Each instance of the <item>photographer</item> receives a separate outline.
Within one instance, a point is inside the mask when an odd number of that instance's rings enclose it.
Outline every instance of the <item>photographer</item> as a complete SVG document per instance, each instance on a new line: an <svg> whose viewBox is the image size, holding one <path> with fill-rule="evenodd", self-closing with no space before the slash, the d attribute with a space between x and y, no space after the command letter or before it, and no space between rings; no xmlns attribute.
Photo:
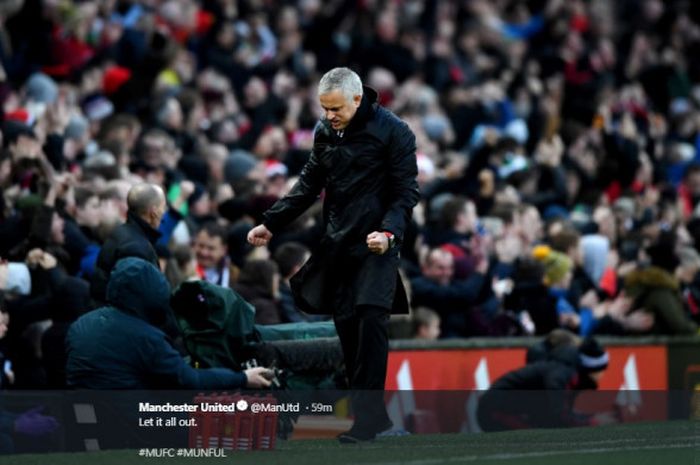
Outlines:
<svg viewBox="0 0 700 465"><path fill-rule="evenodd" d="M85 314L72 325L67 336L67 354L66 377L69 386L80 388L103 389L165 389L180 388L203 389L219 389L243 387L260 388L269 386L269 369L258 367L239 372L221 368L197 369L191 368L173 347L165 333L158 329L167 315L170 295L170 288L163 274L154 266L145 260L131 257L119 261L111 275L107 288L107 306Z"/></svg>

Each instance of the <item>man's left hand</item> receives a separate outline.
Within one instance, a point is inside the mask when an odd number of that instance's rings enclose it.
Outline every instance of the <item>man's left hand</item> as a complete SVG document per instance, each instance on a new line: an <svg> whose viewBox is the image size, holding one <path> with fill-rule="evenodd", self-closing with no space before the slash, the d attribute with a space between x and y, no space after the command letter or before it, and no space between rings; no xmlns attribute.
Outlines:
<svg viewBox="0 0 700 465"><path fill-rule="evenodd" d="M384 233L375 231L369 234L366 241L369 249L372 252L380 255L385 253L389 248L389 239Z"/></svg>

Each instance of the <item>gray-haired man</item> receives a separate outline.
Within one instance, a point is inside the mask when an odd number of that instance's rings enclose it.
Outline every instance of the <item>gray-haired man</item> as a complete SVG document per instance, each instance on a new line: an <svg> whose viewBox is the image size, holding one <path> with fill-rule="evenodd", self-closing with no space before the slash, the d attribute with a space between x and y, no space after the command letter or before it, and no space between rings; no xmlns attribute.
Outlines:
<svg viewBox="0 0 700 465"><path fill-rule="evenodd" d="M392 113L378 105L376 91L363 86L359 76L348 68L336 68L323 75L317 92L324 113L316 129L313 150L299 180L290 193L266 212L264 223L249 231L248 241L257 247L267 244L274 233L281 230L316 201L321 191L325 189L324 210L325 233L306 264L290 281L298 307L308 313L333 315L342 346L355 414L355 422L351 430L338 436L341 442L371 441L378 433L392 427L382 399L386 373L388 350L387 324L390 313L407 313L408 307L404 288L398 273L399 247L412 210L419 198L417 176L415 137L406 124Z"/></svg>

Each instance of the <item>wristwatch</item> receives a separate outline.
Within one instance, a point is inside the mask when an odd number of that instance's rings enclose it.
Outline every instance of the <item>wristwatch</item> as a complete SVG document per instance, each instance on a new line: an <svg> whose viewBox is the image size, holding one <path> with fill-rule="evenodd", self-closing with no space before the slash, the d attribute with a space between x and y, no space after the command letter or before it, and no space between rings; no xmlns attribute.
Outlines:
<svg viewBox="0 0 700 465"><path fill-rule="evenodd" d="M392 233L387 231L383 231L384 235L388 238L388 248L390 249L394 246L395 242L395 235Z"/></svg>

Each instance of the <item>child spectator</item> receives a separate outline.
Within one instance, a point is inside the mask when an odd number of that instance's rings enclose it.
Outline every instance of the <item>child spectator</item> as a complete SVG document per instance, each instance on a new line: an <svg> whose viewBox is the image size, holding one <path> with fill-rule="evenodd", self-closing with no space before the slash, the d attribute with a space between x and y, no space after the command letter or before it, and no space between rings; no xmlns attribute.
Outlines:
<svg viewBox="0 0 700 465"><path fill-rule="evenodd" d="M427 341L439 339L440 335L440 316L434 311L425 307L418 307L413 313L412 318L413 334L413 338Z"/></svg>

